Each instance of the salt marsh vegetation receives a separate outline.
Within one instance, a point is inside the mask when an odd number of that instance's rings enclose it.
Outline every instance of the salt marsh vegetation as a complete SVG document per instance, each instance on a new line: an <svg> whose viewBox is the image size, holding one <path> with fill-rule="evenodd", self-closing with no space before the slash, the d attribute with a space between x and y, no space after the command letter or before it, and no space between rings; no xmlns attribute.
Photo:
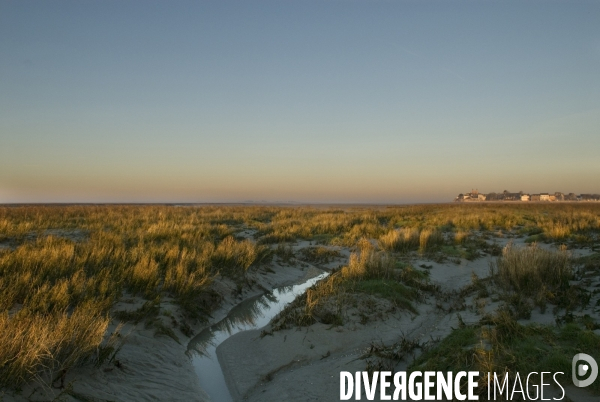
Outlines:
<svg viewBox="0 0 600 402"><path fill-rule="evenodd" d="M379 207L332 206L328 207L120 205L23 206L0 206L0 387L19 388L34 380L51 384L82 365L98 365L118 351L109 324L117 322L146 322L158 334L181 341L181 334L191 336L227 296L218 284L226 280L234 284L239 293L256 285L255 273L266 275L298 265L310 264L333 271L331 275L304 293L281 314L264 333L320 323L343 326L354 315L365 325L397 310L415 316L423 313L419 305L433 299L441 309L448 308L450 298L461 298L476 303L493 298L505 302L504 316L488 315L487 322L500 322L521 330L511 322L528 316L534 308L561 310L563 319L585 332L598 325L596 318L576 314L577 309L597 302L597 295L587 286L598 277L596 253L600 231L600 205L590 204L464 204ZM440 287L431 266L442 263L446 269L485 257L494 260L493 274L458 294L451 294ZM165 321L164 300L172 301L183 317ZM116 307L129 297L144 300L136 310L124 311ZM574 257L572 250L588 249L586 257ZM492 333L473 327L471 332L479 336ZM418 364L429 364L425 356Z"/></svg>

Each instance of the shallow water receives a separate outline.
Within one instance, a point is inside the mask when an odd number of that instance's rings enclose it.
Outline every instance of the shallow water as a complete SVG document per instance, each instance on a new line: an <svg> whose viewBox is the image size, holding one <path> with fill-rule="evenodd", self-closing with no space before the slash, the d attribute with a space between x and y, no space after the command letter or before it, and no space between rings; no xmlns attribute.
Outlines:
<svg viewBox="0 0 600 402"><path fill-rule="evenodd" d="M328 273L323 273L300 284L275 289L270 293L254 297L246 300L232 308L225 319L202 331L189 342L188 351L191 355L194 368L199 379L201 387L210 397L214 401L233 401L226 385L222 371L216 355L216 349L221 343L234 334L244 331L263 327L289 303L311 286L328 275Z"/></svg>

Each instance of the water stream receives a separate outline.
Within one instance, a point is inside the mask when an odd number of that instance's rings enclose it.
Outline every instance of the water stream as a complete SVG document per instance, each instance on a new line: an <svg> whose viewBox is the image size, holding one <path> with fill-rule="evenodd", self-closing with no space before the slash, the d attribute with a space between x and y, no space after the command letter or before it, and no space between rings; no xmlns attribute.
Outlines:
<svg viewBox="0 0 600 402"><path fill-rule="evenodd" d="M307 289L329 273L323 273L300 284L275 289L270 293L248 299L233 307L225 318L210 327L203 330L198 335L191 339L188 345L188 351L191 355L194 368L199 379L201 386L213 401L233 401L226 385L223 373L216 355L216 348L229 337L240 332L263 327L288 304Z"/></svg>

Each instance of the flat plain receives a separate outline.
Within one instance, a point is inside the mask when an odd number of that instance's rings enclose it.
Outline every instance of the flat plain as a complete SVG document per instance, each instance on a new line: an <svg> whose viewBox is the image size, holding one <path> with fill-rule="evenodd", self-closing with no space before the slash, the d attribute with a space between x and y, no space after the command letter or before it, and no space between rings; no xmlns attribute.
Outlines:
<svg viewBox="0 0 600 402"><path fill-rule="evenodd" d="M220 320L242 301L326 272L328 276L301 294L263 328L236 334L217 347L217 355L233 400L330 400L339 398L339 371L382 370L481 371L479 392L484 392L488 372L563 371L571 379L571 357L579 351L600 357L600 203L509 203L388 206L312 206L34 205L0 207L0 396L6 400L208 400L190 361L187 345L194 336ZM567 386L567 396L573 400L595 400L600 390L598 381L586 392Z"/></svg>

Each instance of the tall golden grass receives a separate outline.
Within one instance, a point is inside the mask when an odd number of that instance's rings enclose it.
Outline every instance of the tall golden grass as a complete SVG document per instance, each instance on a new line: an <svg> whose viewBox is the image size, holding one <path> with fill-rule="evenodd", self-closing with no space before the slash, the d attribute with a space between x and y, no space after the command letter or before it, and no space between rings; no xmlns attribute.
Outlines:
<svg viewBox="0 0 600 402"><path fill-rule="evenodd" d="M0 376L2 384L17 385L48 370L65 369L84 360L100 344L111 307L126 291L154 301L165 295L174 296L191 318L200 316L206 312L198 308L215 278L220 275L242 280L250 267L260 262L269 252L269 245L302 239L354 247L364 238L377 242L380 248L387 252L427 251L447 240L461 244L473 231L492 230L516 230L542 232L546 239L565 241L600 231L600 205L590 204L524 204L428 205L391 207L347 207L341 208L212 206L196 207L112 205L0 207ZM361 277L384 277L391 272L389 256L362 242L346 267L321 285L323 294L336 291L340 281ZM254 240L235 237L242 229L254 232ZM306 293L313 300L319 300L319 294ZM60 337L71 330L69 340Z"/></svg>
<svg viewBox="0 0 600 402"><path fill-rule="evenodd" d="M34 207L0 208L1 237L7 247L0 248L0 315L0 385L18 385L45 373L48 380L54 371L67 369L81 362L100 346L108 323L110 308L126 292L139 295L151 300L167 295L173 296L185 309L190 317L197 318L202 311L197 302L208 289L212 280L219 274L236 279L243 277L250 266L264 256L266 249L249 240L237 240L231 236L235 225L244 223L244 216L235 211L211 209L205 214L197 209L149 206L145 207L122 206L102 207L71 207Z"/></svg>
<svg viewBox="0 0 600 402"><path fill-rule="evenodd" d="M109 322L107 315L101 312L92 304L79 306L69 313L65 312L46 315L32 313L22 310L18 313L11 316L6 312L0 314L0 386L17 385L39 376L46 374L46 378L51 379L54 373L73 367L94 353L102 341Z"/></svg>
<svg viewBox="0 0 600 402"><path fill-rule="evenodd" d="M526 295L534 295L542 289L554 290L568 287L570 281L573 277L573 270L570 254L565 250L547 250L538 247L535 243L527 247L518 248L509 243L503 250L494 267L496 280L507 287Z"/></svg>

